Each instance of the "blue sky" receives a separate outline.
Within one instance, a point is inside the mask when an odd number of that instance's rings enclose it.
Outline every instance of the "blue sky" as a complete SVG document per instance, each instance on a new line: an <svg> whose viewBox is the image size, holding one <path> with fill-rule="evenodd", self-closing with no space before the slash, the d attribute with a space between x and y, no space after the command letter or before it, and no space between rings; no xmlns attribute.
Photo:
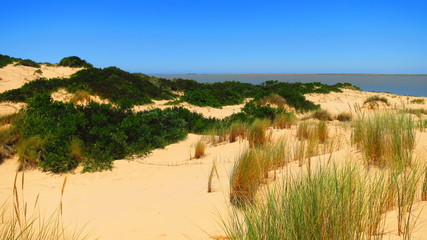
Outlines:
<svg viewBox="0 0 427 240"><path fill-rule="evenodd" d="M155 73L399 73L418 74L427 73L427 1L387 1L377 0L363 1L307 1L303 0L283 1L248 1L197 0L166 1L162 0L140 1L31 1L15 0L2 2L0 21L0 53L40 61L58 62L64 56L77 55L98 67L116 66L132 72Z"/></svg>

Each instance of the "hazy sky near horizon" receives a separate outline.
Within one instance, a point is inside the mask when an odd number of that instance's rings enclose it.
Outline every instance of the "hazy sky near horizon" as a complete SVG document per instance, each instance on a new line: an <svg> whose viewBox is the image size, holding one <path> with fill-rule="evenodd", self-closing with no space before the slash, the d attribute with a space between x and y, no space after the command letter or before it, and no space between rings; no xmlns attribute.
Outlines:
<svg viewBox="0 0 427 240"><path fill-rule="evenodd" d="M154 73L384 73L427 74L427 1L394 1L386 0L330 1L308 0L278 1L187 0L175 1L156 0L146 1L33 1L15 0L2 2L1 15L0 54L40 61L58 62L62 57L76 55L99 67L116 66L132 72Z"/></svg>

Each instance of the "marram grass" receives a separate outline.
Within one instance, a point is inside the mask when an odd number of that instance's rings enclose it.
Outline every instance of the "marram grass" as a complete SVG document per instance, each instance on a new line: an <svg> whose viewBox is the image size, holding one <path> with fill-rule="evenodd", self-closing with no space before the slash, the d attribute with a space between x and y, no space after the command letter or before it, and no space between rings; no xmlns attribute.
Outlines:
<svg viewBox="0 0 427 240"><path fill-rule="evenodd" d="M29 202L24 200L24 176L25 172L21 172L21 186L18 186L18 172L16 175L13 190L12 204L3 203L0 207L0 239L5 240L78 240L89 239L89 235L84 233L84 228L78 229L77 228L71 229L64 226L62 219L62 199L66 183L66 177L61 190L61 197L59 210L47 217L43 216L38 208L38 195L34 203ZM29 214L30 210L34 213Z"/></svg>
<svg viewBox="0 0 427 240"><path fill-rule="evenodd" d="M389 111L391 112L377 113L367 116L361 115L353 122L352 141L358 149L362 151L366 163L370 165L386 166L405 167L411 165L412 159L412 154L415 144L415 124L413 119L410 115Z"/></svg>
<svg viewBox="0 0 427 240"><path fill-rule="evenodd" d="M410 238L413 225L411 220L413 203L416 199L416 192L419 187L421 172L417 167L408 170L406 174L395 172L390 175L388 171L366 172L364 168L348 165L340 167L328 165L323 166L309 174L294 176L288 176L281 185L272 188L267 191L266 195L246 204L244 209L232 208L228 216L223 218L221 224L228 239L239 240L243 239L250 240L266 239L270 240L295 239L383 239L385 214L390 208L390 201L396 204L391 208L397 208L399 226L397 230L402 237L406 239Z"/></svg>

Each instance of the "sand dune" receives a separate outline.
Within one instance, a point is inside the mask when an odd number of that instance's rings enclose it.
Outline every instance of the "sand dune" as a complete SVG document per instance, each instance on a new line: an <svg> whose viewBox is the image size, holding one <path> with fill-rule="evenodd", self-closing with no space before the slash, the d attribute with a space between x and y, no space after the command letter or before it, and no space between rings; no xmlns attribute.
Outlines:
<svg viewBox="0 0 427 240"><path fill-rule="evenodd" d="M24 66L17 66L10 64L0 69L0 93L9 90L19 88L26 83L41 77L45 78L68 77L78 71L83 68L74 68L58 66L47 66L42 64L40 68L36 68ZM37 73L36 70L40 70L43 72L41 74Z"/></svg>
<svg viewBox="0 0 427 240"><path fill-rule="evenodd" d="M115 161L113 170L93 173L80 173L79 169L70 174L56 175L35 170L25 171L25 185L23 194L30 207L39 197L39 207L44 214L48 215L59 207L61 189L65 176L68 176L63 202L63 216L65 225L70 227L87 225L85 231L100 239L212 239L224 236L218 224L218 215L226 215L229 204L229 183L230 173L235 161L248 146L247 140L208 146L205 157L198 159L191 159L194 152L194 144L204 136L189 134L185 140L154 151L146 156ZM318 94L306 94L307 99L319 104L324 108L335 114L345 111L354 111L354 105L363 106L364 101L368 96L378 95L386 97L393 107L427 108L425 104L410 104L411 100L416 98L383 93L376 93L347 90L342 93ZM0 69L0 91L16 88L33 78L34 68L8 65L5 69ZM16 169L18 165L16 157L5 161L0 167L0 203L11 200ZM223 118L239 111L243 105L229 106L219 109L197 107L187 104L181 104L185 107L208 116ZM358 154L350 145L350 131L344 127L340 133L344 134L342 146L333 153L333 161L344 161L349 155L357 158ZM427 230L427 209L422 201L415 206L420 216L413 234L414 239L423 239ZM426 162L427 150L427 133L418 131L416 153L419 159ZM398 239L395 211L387 213L386 230L386 239ZM78 69L43 67L44 77L68 76ZM207 192L207 184L213 161L217 163L219 178L214 177L212 194ZM278 170L278 175L303 172L297 163L291 163L283 169ZM0 114L12 113L23 106L18 104L0 103ZM153 105L134 107L135 112L155 108L167 108L166 101L156 101ZM289 130L273 130L273 139L277 139L281 136L295 136L296 128ZM314 167L329 160L329 153L311 158ZM58 100L67 100L70 96L65 92L55 94ZM341 129L340 125L335 122L330 124L331 129Z"/></svg>

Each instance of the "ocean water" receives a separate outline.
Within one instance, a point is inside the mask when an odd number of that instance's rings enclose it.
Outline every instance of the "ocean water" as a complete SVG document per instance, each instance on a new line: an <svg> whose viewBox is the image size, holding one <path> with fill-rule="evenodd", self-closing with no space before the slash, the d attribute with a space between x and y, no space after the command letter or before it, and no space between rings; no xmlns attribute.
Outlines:
<svg viewBox="0 0 427 240"><path fill-rule="evenodd" d="M200 82L205 82L209 83L227 81L237 81L258 84L268 80L276 80L286 82L300 82L304 83L309 82L321 82L327 84L334 84L340 82L347 82L359 87L365 91L389 92L401 95L422 96L427 97L427 75L384 75L340 74L156 74L152 76L170 79L176 78L193 79Z"/></svg>

